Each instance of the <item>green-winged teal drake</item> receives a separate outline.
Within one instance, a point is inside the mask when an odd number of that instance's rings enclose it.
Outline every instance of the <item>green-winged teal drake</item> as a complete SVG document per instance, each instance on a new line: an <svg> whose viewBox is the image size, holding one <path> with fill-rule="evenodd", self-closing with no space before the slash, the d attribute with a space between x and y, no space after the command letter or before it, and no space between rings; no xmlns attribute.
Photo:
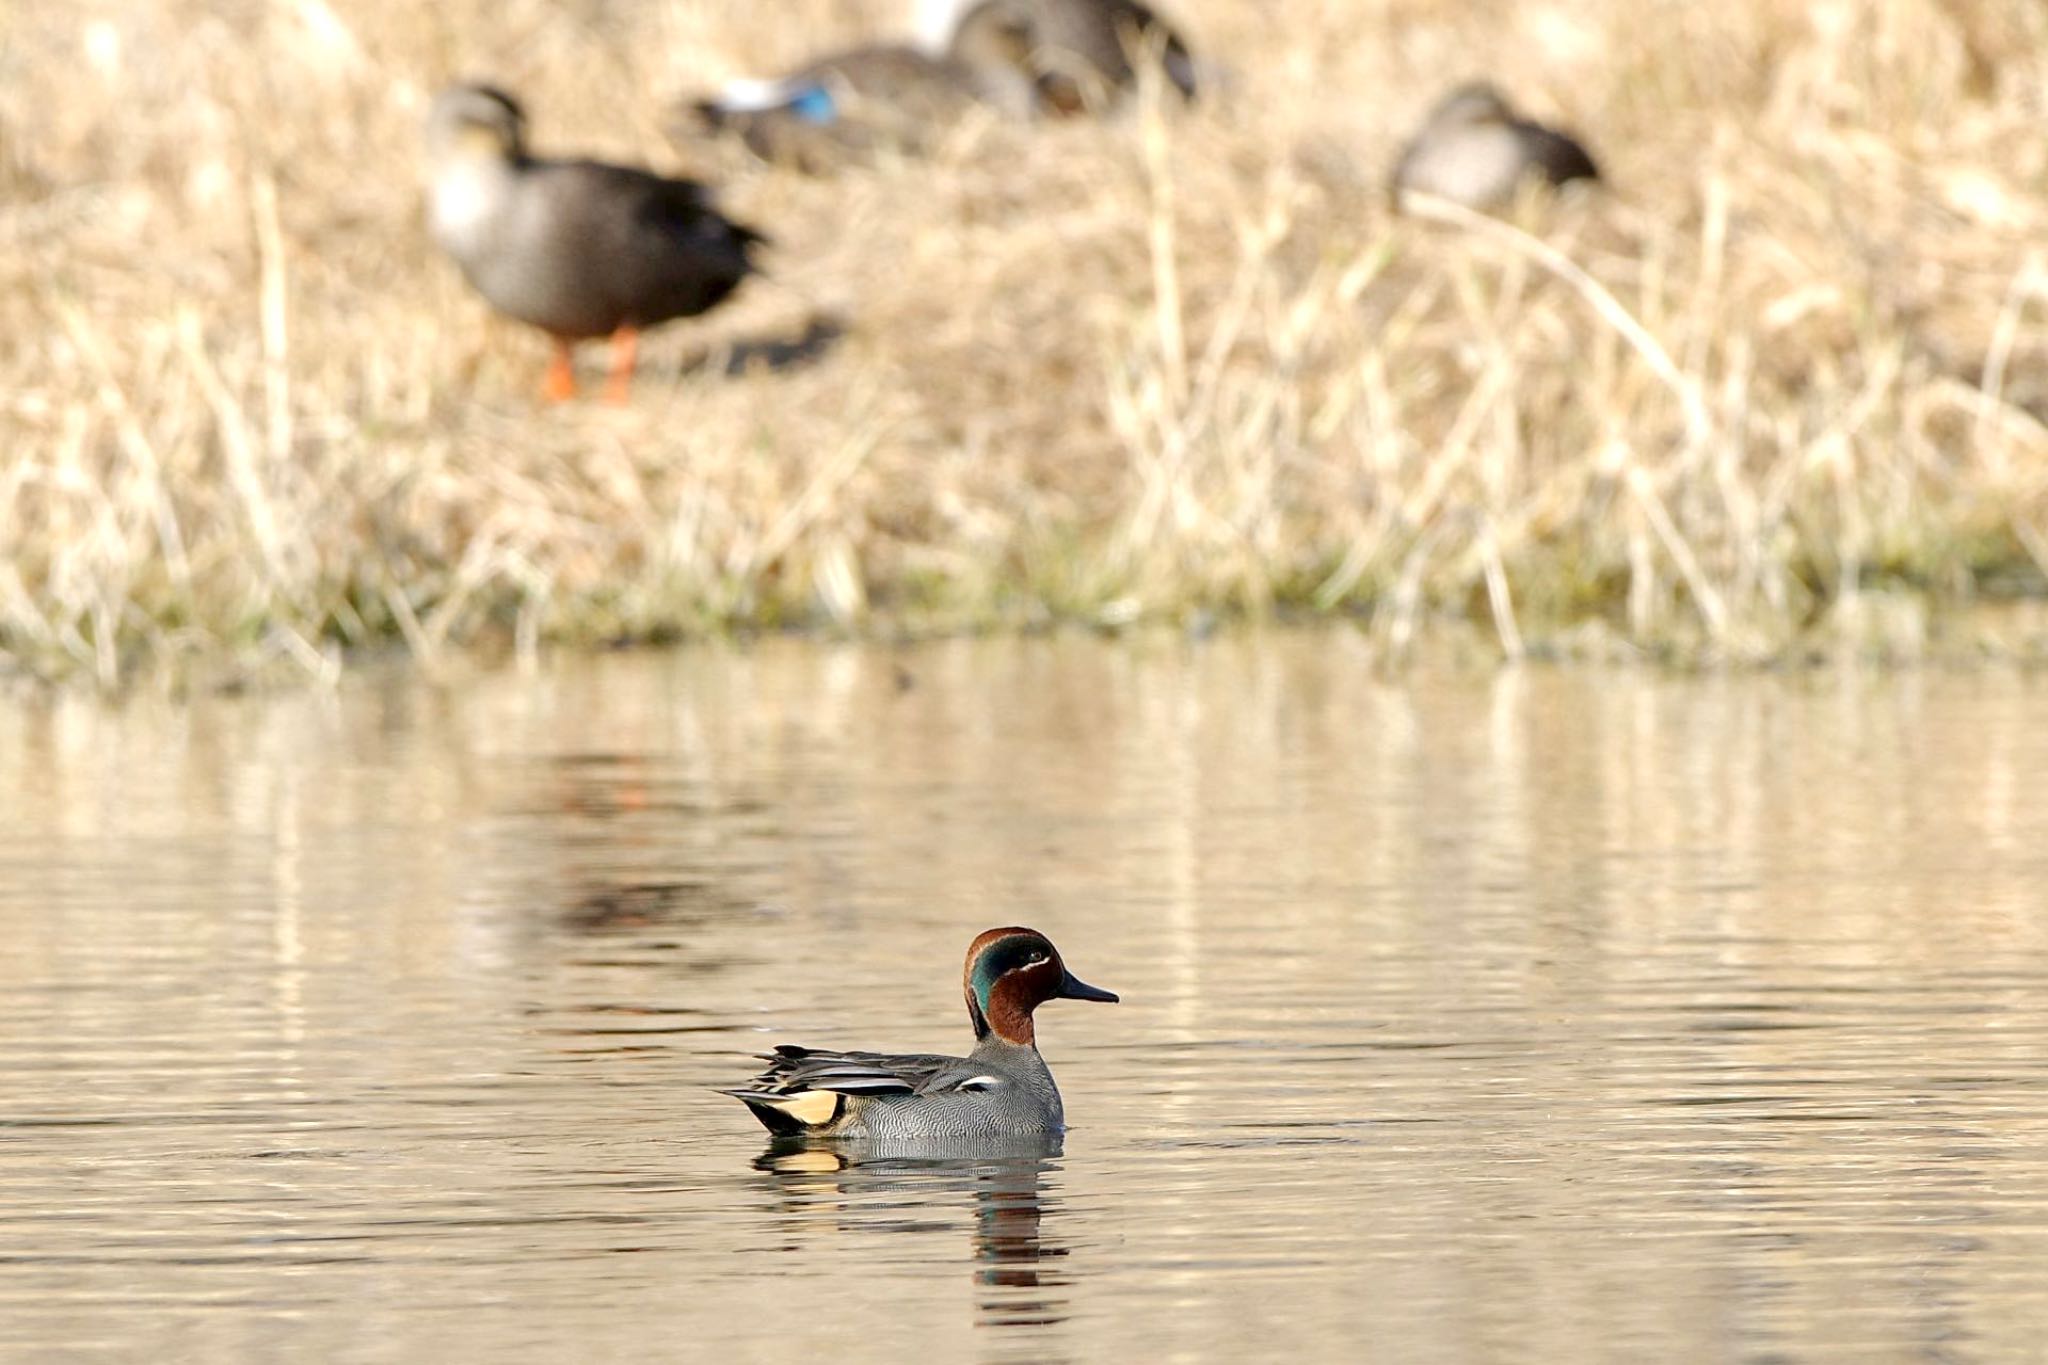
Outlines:
<svg viewBox="0 0 2048 1365"><path fill-rule="evenodd" d="M1115 1002L1117 995L1082 983L1067 970L1057 950L1043 934L1018 926L982 932L968 948L962 983L977 1042L967 1057L840 1052L784 1045L763 1056L770 1066L747 1087L723 1092L742 1100L771 1132L779 1136L885 1141L976 1140L1058 1134L1064 1130L1063 1108L1050 1071L1035 1046L1033 1010L1046 1001L1059 998Z"/></svg>
<svg viewBox="0 0 2048 1365"><path fill-rule="evenodd" d="M753 271L750 252L762 235L722 217L705 185L593 160L540 159L527 152L524 113L513 97L486 85L459 85L443 91L433 103L427 127L431 233L477 291L498 311L549 333L556 347L543 393L555 400L574 395L573 343L609 335L615 340L609 396L623 400L632 376L639 330L673 319L701 314L721 302Z"/></svg>
<svg viewBox="0 0 2048 1365"><path fill-rule="evenodd" d="M1397 205L1403 192L1413 191L1435 195L1480 210L1495 210L1511 200L1525 180L1539 177L1555 187L1576 179L1598 179L1599 171L1589 152L1571 136L1520 117L1497 88L1483 81L1459 86L1434 107L1399 159L1390 185Z"/></svg>
<svg viewBox="0 0 2048 1365"><path fill-rule="evenodd" d="M1037 62L1048 101L1069 112L1102 107L1137 83L1139 61L1156 59L1164 76L1184 98L1194 98L1198 90L1196 64L1185 39L1161 14L1140 0L1026 0L1038 46Z"/></svg>
<svg viewBox="0 0 2048 1365"><path fill-rule="evenodd" d="M968 113L982 108L1021 122L1040 112L1039 81L1033 70L1034 43L1030 18L1022 0L976 0L926 49L905 45L872 45L825 56L780 79L733 81L713 98L698 101L690 108L700 126L737 134L749 149L764 159L816 172L885 148L901 152L921 152Z"/></svg>

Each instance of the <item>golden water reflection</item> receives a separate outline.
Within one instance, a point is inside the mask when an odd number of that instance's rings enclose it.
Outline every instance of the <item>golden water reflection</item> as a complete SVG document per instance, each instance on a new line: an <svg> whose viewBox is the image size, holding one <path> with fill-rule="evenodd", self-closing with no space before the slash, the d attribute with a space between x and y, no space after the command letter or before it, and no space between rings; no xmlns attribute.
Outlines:
<svg viewBox="0 0 2048 1365"><path fill-rule="evenodd" d="M2048 678L2001 669L1701 675L1537 668L1378 673L1364 643L1342 631L1211 639L968 641L886 650L784 643L585 660L440 684L392 673L323 694L101 704L43 696L0 708L0 1353L163 1352L212 1359L606 1358L678 1343L725 1358L1350 1358L1362 1341L1395 1358L1445 1360L2026 1358L2048 1332L2048 811ZM1120 1006L1049 1005L1040 1032L1075 1125L1060 1155L758 1159L765 1136L724 1088L771 1042L925 1051L966 1046L958 956L978 929L1033 923Z"/></svg>
<svg viewBox="0 0 2048 1365"><path fill-rule="evenodd" d="M952 1204L972 1209L969 1263L977 1290L975 1322L979 1327L1051 1328L1067 1321L1069 1313L1062 1268L1069 1249L1047 1229L1057 1218L1058 1142L1017 1144L1003 1151L964 1155L936 1147L930 1155L912 1155L899 1147L886 1152L865 1151L857 1145L773 1147L754 1161L755 1167L776 1177L776 1192L788 1211L790 1232L819 1226L821 1214L830 1211L829 1230L849 1238L844 1255L863 1255L857 1240L863 1234L953 1232L952 1227L929 1221ZM918 1211L915 1218L899 1218L891 1212L904 1204Z"/></svg>

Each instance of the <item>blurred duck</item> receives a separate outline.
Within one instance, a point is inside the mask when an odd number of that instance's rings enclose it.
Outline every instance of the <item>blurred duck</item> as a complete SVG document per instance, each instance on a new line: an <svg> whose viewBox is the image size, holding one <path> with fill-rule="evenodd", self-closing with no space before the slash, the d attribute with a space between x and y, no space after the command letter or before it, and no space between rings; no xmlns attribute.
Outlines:
<svg viewBox="0 0 2048 1365"><path fill-rule="evenodd" d="M1496 88L1482 81L1459 87L1437 104L1405 149L1395 169L1391 185L1397 204L1405 192L1420 192L1445 198L1480 211L1496 210L1512 200L1523 182L1539 177L1554 187L1576 179L1599 179L1599 171L1589 152L1573 137L1520 117Z"/></svg>
<svg viewBox="0 0 2048 1365"><path fill-rule="evenodd" d="M441 92L429 113L430 227L434 239L456 261L466 279L497 311L549 333L556 347L542 393L553 401L574 396L573 344L610 335L614 343L608 398L624 402L634 370L639 330L677 318L701 314L724 300L754 269L749 253L763 236L720 215L707 188L693 181L665 178L640 169L591 161L536 158L526 150L524 113L513 97L485 85L459 85Z"/></svg>
<svg viewBox="0 0 2048 1365"><path fill-rule="evenodd" d="M1027 0L1038 45L1037 61L1042 80L1048 83L1048 99L1067 113L1102 108L1138 83L1138 62L1158 60L1162 74L1184 98L1193 99L1197 92L1196 66L1188 45L1177 31L1151 7L1137 0Z"/></svg>
<svg viewBox="0 0 2048 1365"><path fill-rule="evenodd" d="M697 102L692 109L702 127L736 133L758 157L815 172L884 148L917 153L969 112L983 107L1010 119L1027 120L1039 111L1039 89L1030 64L1035 45L1029 16L1021 0L973 0L928 48L878 44L825 56L778 80L732 82L717 97Z"/></svg>

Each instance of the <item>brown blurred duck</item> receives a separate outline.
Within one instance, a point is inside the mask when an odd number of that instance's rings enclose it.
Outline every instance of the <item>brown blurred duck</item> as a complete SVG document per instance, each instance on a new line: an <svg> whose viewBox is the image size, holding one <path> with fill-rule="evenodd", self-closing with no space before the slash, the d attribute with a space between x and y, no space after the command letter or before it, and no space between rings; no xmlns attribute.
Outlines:
<svg viewBox="0 0 2048 1365"><path fill-rule="evenodd" d="M1510 201L1524 182L1537 177L1555 187L1577 179L1599 179L1599 170L1587 149L1571 136L1520 117L1496 87L1481 81L1458 87L1436 105L1404 151L1394 171L1391 188L1397 203L1404 192L1413 191L1435 195L1481 211L1496 209Z"/></svg>
<svg viewBox="0 0 2048 1365"><path fill-rule="evenodd" d="M1138 69L1133 63L1156 51L1163 75L1185 99L1197 95L1196 65L1184 38L1155 10L1139 0L1027 0L1038 44L1038 63L1043 79L1053 83L1050 97L1068 111L1101 107L1137 83Z"/></svg>
<svg viewBox="0 0 2048 1365"><path fill-rule="evenodd" d="M691 109L701 126L735 133L760 157L814 171L885 148L913 152L926 150L935 137L974 109L988 109L1010 119L1027 120L1039 112L1039 82L1031 67L1035 44L1029 15L1022 0L974 0L928 50L906 45L873 45L827 55L777 80L732 82L716 97L696 102Z"/></svg>
<svg viewBox="0 0 2048 1365"><path fill-rule="evenodd" d="M622 402L630 387L640 329L707 311L725 299L754 269L749 253L763 236L720 215L705 185L593 160L538 159L526 151L524 112L512 97L486 85L459 85L441 92L432 106L427 125L431 232L471 284L498 311L549 333L556 349L542 392L555 401L574 396L573 344L610 335L615 343L608 397Z"/></svg>

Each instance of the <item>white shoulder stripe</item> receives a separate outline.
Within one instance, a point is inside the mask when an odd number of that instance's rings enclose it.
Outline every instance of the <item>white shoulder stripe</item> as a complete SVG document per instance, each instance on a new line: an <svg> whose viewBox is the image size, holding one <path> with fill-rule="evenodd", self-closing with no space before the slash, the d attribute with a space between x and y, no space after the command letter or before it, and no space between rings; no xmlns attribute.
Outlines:
<svg viewBox="0 0 2048 1365"><path fill-rule="evenodd" d="M771 79L743 79L730 80L720 91L716 102L721 109L734 113L756 112L777 108L788 103L793 93L790 81Z"/></svg>

